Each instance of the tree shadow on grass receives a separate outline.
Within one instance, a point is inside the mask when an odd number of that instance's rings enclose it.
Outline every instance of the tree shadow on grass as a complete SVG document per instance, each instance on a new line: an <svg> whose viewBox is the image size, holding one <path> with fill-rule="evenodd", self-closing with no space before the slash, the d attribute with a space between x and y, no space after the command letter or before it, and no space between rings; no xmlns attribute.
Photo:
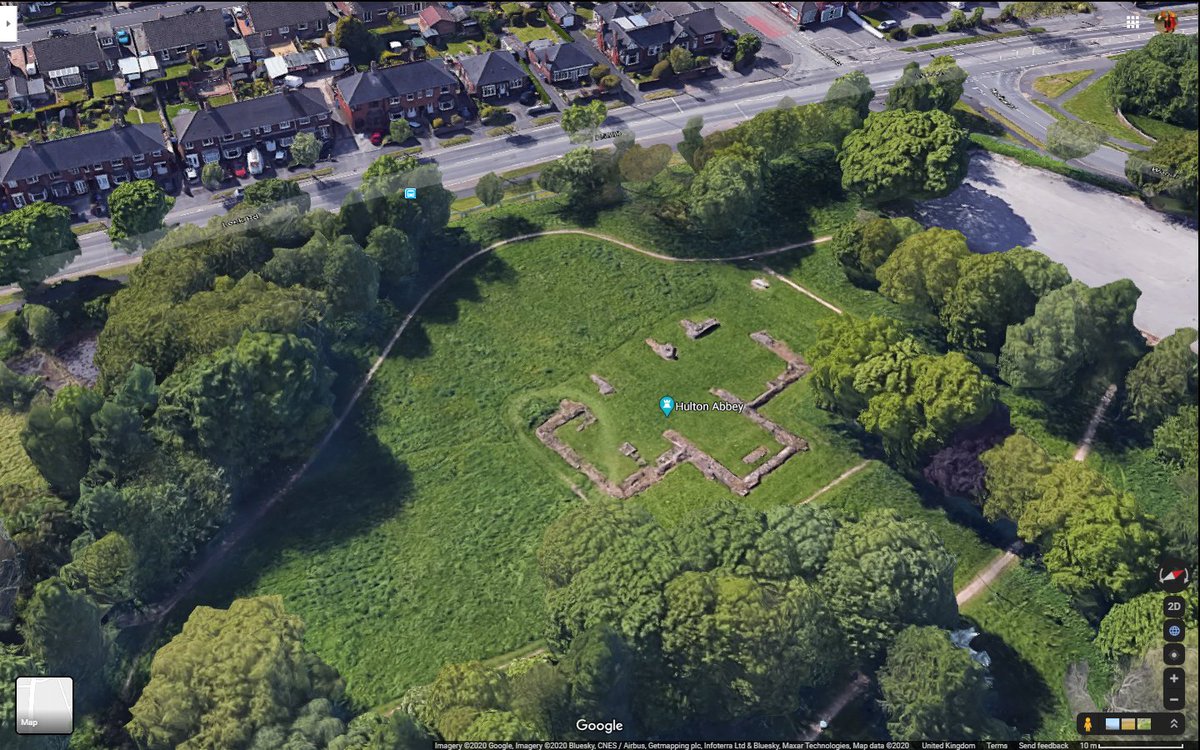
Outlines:
<svg viewBox="0 0 1200 750"><path fill-rule="evenodd" d="M1034 666L997 635L984 632L973 640L970 645L974 649L987 652L992 661L989 670L994 679L994 692L997 698L996 717L1016 728L1023 734L1034 734L1041 729L1045 712L1052 710L1057 701L1047 684ZM978 629L983 630L969 616L965 619Z"/></svg>

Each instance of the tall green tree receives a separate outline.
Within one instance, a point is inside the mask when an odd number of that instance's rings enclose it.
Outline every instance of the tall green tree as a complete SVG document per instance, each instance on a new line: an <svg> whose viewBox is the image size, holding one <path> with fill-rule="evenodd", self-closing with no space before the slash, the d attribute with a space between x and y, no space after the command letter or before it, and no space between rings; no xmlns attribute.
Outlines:
<svg viewBox="0 0 1200 750"><path fill-rule="evenodd" d="M167 379L162 386L157 421L237 477L253 471L271 461L300 458L332 419L332 372L324 363L312 342L291 335L246 332L235 346L222 349Z"/></svg>
<svg viewBox="0 0 1200 750"><path fill-rule="evenodd" d="M991 521L1004 517L1014 521L1020 519L1027 504L1039 496L1038 484L1041 478L1049 474L1053 464L1052 458L1032 439L1020 432L1007 437L1004 442L982 453L980 459L985 468L983 514Z"/></svg>
<svg viewBox="0 0 1200 750"><path fill-rule="evenodd" d="M954 645L945 630L934 627L913 627L907 628L897 636L889 649L885 663L878 676L883 707L888 716L888 733L892 739L903 741L959 739L998 739L1010 731L988 713L989 689L985 669L974 661L966 650Z"/></svg>
<svg viewBox="0 0 1200 750"><path fill-rule="evenodd" d="M270 208L282 203L298 206L302 212L307 212L311 205L311 196L294 181L275 178L267 178L256 181L245 188L243 204L248 207Z"/></svg>
<svg viewBox="0 0 1200 750"><path fill-rule="evenodd" d="M167 195L154 180L147 179L124 183L116 188L108 198L111 216L109 235L115 243L133 249L147 248L164 235L163 221L175 202L174 198Z"/></svg>
<svg viewBox="0 0 1200 750"><path fill-rule="evenodd" d="M217 191L226 178L225 171L219 162L209 162L202 167L200 174L201 181L204 187L211 191Z"/></svg>
<svg viewBox="0 0 1200 750"><path fill-rule="evenodd" d="M67 207L39 201L0 215L0 284L18 284L27 289L33 288L74 260L80 252L77 236L71 230L70 211Z"/></svg>
<svg viewBox="0 0 1200 750"><path fill-rule="evenodd" d="M629 182L646 182L652 179L664 170L671 160L671 148L665 144L656 144L649 147L643 147L637 144L633 144L619 157L618 164L622 179Z"/></svg>
<svg viewBox="0 0 1200 750"><path fill-rule="evenodd" d="M1021 246L1017 246L1005 252L1005 256L1011 265L1021 272L1027 285L1038 301L1049 292L1070 283L1071 277L1065 266L1050 259L1038 251Z"/></svg>
<svg viewBox="0 0 1200 750"><path fill-rule="evenodd" d="M681 156L696 172L700 170L694 161L695 154L704 142L701 133L703 126L703 118L694 115L687 122L682 130L683 140L677 145L677 149Z"/></svg>
<svg viewBox="0 0 1200 750"><path fill-rule="evenodd" d="M923 75L928 84L926 109L934 109L949 112L959 100L962 94L967 75L951 55L941 55L931 60L923 71Z"/></svg>
<svg viewBox="0 0 1200 750"><path fill-rule="evenodd" d="M1100 624L1095 643L1104 655L1114 661L1139 657L1162 638L1163 602L1168 594L1160 591L1151 591L1137 596L1125 602L1116 604L1104 617ZM1185 590L1185 610L1178 615L1194 622L1196 610L1195 588Z"/></svg>
<svg viewBox="0 0 1200 750"><path fill-rule="evenodd" d="M827 91L824 100L828 104L850 108L857 112L860 117L865 119L869 113L869 105L875 94L866 75L860 71L856 70L836 78Z"/></svg>
<svg viewBox="0 0 1200 750"><path fill-rule="evenodd" d="M1161 460L1195 472L1200 454L1200 436L1198 436L1198 408L1195 403L1181 406L1176 413L1165 420L1154 430L1153 445Z"/></svg>
<svg viewBox="0 0 1200 750"><path fill-rule="evenodd" d="M878 268L876 275L880 285L880 293L895 302L934 316L940 313L952 291L959 284L960 268L971 255L964 236L958 231L932 227L903 240Z"/></svg>
<svg viewBox="0 0 1200 750"><path fill-rule="evenodd" d="M320 290L335 313L360 312L370 309L377 301L380 272L377 263L348 235L343 235L332 241L315 234L305 245L295 249L278 248L271 260L263 267L263 276L270 281L286 287L301 285Z"/></svg>
<svg viewBox="0 0 1200 750"><path fill-rule="evenodd" d="M348 52L354 65L368 64L374 60L377 54L375 36L364 25L359 19L353 16L344 16L339 18L333 30L334 43Z"/></svg>
<svg viewBox="0 0 1200 750"><path fill-rule="evenodd" d="M1125 167L1125 176L1148 198L1164 197L1178 202L1183 208L1194 212L1197 207L1198 161L1198 140L1185 133L1169 138L1161 138L1147 151L1135 151L1128 156Z"/></svg>
<svg viewBox="0 0 1200 750"><path fill-rule="evenodd" d="M841 622L847 648L855 658L870 660L879 658L896 635L908 625L931 625L950 628L957 623L958 614L953 584L955 561L935 533L921 522L902 518L892 510L880 510L866 513L860 522L843 527L837 532L827 566L819 581L829 606Z"/></svg>
<svg viewBox="0 0 1200 750"><path fill-rule="evenodd" d="M850 133L845 139L839 159L842 167L844 189L861 195L870 202L881 203L902 198L919 199L946 195L958 186L966 172L966 134L949 115L938 110L923 112L896 109L868 115L862 129Z"/></svg>
<svg viewBox="0 0 1200 750"><path fill-rule="evenodd" d="M880 217L855 219L840 226L833 234L831 246L848 279L857 285L875 289L878 285L876 274L878 267L884 263L900 243L922 229L918 223L906 217L891 219Z"/></svg>
<svg viewBox="0 0 1200 750"><path fill-rule="evenodd" d="M821 323L816 341L808 353L812 368L808 379L816 404L821 408L832 410L846 417L855 418L867 405L869 395L856 383L858 369L864 362L884 355L897 347L910 348L916 343L907 329L895 319L872 315L864 319L848 316L827 319Z"/></svg>
<svg viewBox="0 0 1200 750"><path fill-rule="evenodd" d="M594 211L601 206L616 200L620 194L619 176L612 155L586 147L579 147L562 156L543 169L538 178L539 185L547 190L564 195L571 206L582 212Z"/></svg>
<svg viewBox="0 0 1200 750"><path fill-rule="evenodd" d="M1197 128L1197 100L1198 96L1197 71L1197 38L1189 34L1160 34L1153 36L1145 46L1122 56L1110 75L1109 90L1112 104L1126 114L1139 114L1190 129Z"/></svg>
<svg viewBox="0 0 1200 750"><path fill-rule="evenodd" d="M635 673L634 655L628 645L615 630L609 627L600 626L583 631L575 638L559 664L569 684L571 705L583 716L608 716L628 727L633 723L633 701Z"/></svg>
<svg viewBox="0 0 1200 750"><path fill-rule="evenodd" d="M21 438L22 445L30 459L53 489L63 497L75 497L79 491L79 483L86 473L91 459L90 439L94 430L92 418L103 406L103 397L95 391L71 384L59 390L51 404L35 404L29 413Z"/></svg>
<svg viewBox="0 0 1200 750"><path fill-rule="evenodd" d="M290 147L291 160L292 166L312 167L320 157L321 144L313 134L306 132L301 132L296 134Z"/></svg>
<svg viewBox="0 0 1200 750"><path fill-rule="evenodd" d="M475 187L475 195L483 205L490 207L499 204L502 200L504 196L504 188L502 179L492 172L481 177Z"/></svg>
<svg viewBox="0 0 1200 750"><path fill-rule="evenodd" d="M886 102L886 109L891 110L899 109L911 111L924 111L928 109L929 93L929 83L921 73L919 63L914 61L906 64L899 79L889 92Z"/></svg>
<svg viewBox="0 0 1200 750"><path fill-rule="evenodd" d="M418 260L416 252L408 236L400 230L390 226L381 226L373 229L369 235L367 244L364 248L365 254L377 264L379 271L379 281L381 286L398 287L412 280L418 269Z"/></svg>
<svg viewBox="0 0 1200 750"><path fill-rule="evenodd" d="M960 278L946 296L946 302L939 315L950 344L961 348L999 354L1009 325L1024 321L1033 311L1036 299L1020 270L1012 265L1005 253L970 255L959 262Z"/></svg>
<svg viewBox="0 0 1200 750"><path fill-rule="evenodd" d="M594 100L587 105L574 104L565 110L560 120L560 125L574 143L590 142L599 130L607 116L607 107L601 100Z"/></svg>
<svg viewBox="0 0 1200 750"><path fill-rule="evenodd" d="M1153 429L1184 406L1197 403L1198 379L1197 358L1191 347L1197 341L1198 331L1193 328L1181 328L1165 338L1139 361L1126 377L1126 411L1131 419L1149 429Z"/></svg>
<svg viewBox="0 0 1200 750"><path fill-rule="evenodd" d="M107 401L91 416L92 430L88 440L94 460L91 470L92 474L107 480L119 481L127 477L141 466L145 457L154 447L153 440L145 429L143 417L136 408L122 405L114 401Z"/></svg>
<svg viewBox="0 0 1200 750"><path fill-rule="evenodd" d="M150 667L150 679L133 708L127 730L142 749L157 750L217 747L239 750L248 747L259 728L286 723L314 698L340 699L342 688L335 671L303 647L304 624L298 616L287 613L279 596L235 600L226 611L201 606L192 611L181 632L156 653Z"/></svg>
<svg viewBox="0 0 1200 750"><path fill-rule="evenodd" d="M69 588L61 578L53 577L39 583L25 608L23 632L29 653L43 665L49 674L73 677L76 703L85 710L96 707L107 688L104 671L112 640L101 621L102 609L85 593Z"/></svg>
<svg viewBox="0 0 1200 750"><path fill-rule="evenodd" d="M689 211L695 222L707 232L714 236L723 237L734 235L746 227L760 198L762 175L756 155L747 149L729 148L721 152L707 162L691 184Z"/></svg>
<svg viewBox="0 0 1200 750"><path fill-rule="evenodd" d="M1054 534L1063 528L1068 518L1077 513L1086 505L1113 505L1109 498L1114 494L1100 473L1079 461L1059 461L1052 464L1049 472L1037 480L1033 495L1025 504L1018 521L1018 534L1027 541L1045 543L1052 540Z"/></svg>
<svg viewBox="0 0 1200 750"><path fill-rule="evenodd" d="M85 590L97 603L114 604L127 601L135 595L136 553L129 541L119 533L110 532L77 552L71 564L63 568L63 575L73 588Z"/></svg>

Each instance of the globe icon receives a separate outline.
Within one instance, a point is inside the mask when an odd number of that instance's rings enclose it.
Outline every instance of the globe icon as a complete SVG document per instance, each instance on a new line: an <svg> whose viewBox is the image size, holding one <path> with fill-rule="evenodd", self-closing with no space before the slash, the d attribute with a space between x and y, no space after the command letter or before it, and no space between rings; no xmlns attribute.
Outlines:
<svg viewBox="0 0 1200 750"><path fill-rule="evenodd" d="M1168 632L1171 637L1180 637L1182 630L1178 625L1172 625L1168 627Z"/></svg>

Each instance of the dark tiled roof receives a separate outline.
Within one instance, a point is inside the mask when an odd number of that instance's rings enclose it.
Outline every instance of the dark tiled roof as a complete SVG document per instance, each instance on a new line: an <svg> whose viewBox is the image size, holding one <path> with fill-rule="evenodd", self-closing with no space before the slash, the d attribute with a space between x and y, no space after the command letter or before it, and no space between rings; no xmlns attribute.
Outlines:
<svg viewBox="0 0 1200 750"><path fill-rule="evenodd" d="M457 81L446 69L443 63L427 60L354 74L338 81L336 85L339 92L348 105L352 106L403 95L428 88L450 85L457 86Z"/></svg>
<svg viewBox="0 0 1200 750"><path fill-rule="evenodd" d="M298 23L320 20L324 21L328 19L328 10L324 2L248 2L245 7L256 31L267 29L274 29L284 26L289 26L294 30Z"/></svg>
<svg viewBox="0 0 1200 750"><path fill-rule="evenodd" d="M566 16L576 15L568 2L550 2L547 6L552 16L560 19Z"/></svg>
<svg viewBox="0 0 1200 750"><path fill-rule="evenodd" d="M419 14L419 18L427 24L432 25L440 21L453 21L454 19L449 10L440 4L436 3L423 9Z"/></svg>
<svg viewBox="0 0 1200 750"><path fill-rule="evenodd" d="M614 19L638 14L641 10L643 4L635 2L603 2L597 4L594 12L598 15L606 22L610 22Z"/></svg>
<svg viewBox="0 0 1200 750"><path fill-rule="evenodd" d="M191 14L182 14L144 22L136 34L143 51L155 52L217 40L228 40L228 31L220 11L214 9Z"/></svg>
<svg viewBox="0 0 1200 750"><path fill-rule="evenodd" d="M243 101L178 117L175 122L179 142L200 140L252 129L267 124L274 124L284 121L331 112L329 107L322 96L316 91L302 89Z"/></svg>
<svg viewBox="0 0 1200 750"><path fill-rule="evenodd" d="M655 10L639 16L628 17L614 21L613 26L618 36L623 38L636 47L645 48L653 46L665 46L673 40L675 27L674 20L663 11Z"/></svg>
<svg viewBox="0 0 1200 750"><path fill-rule="evenodd" d="M84 67L90 63L102 64L106 58L93 33L72 35L65 37L51 37L34 41L32 46L39 73L47 73L51 71L72 67Z"/></svg>
<svg viewBox="0 0 1200 750"><path fill-rule="evenodd" d="M576 43L570 43L558 44L540 49L535 52L536 56L552 70L570 69L584 66L591 67L596 64L593 58Z"/></svg>
<svg viewBox="0 0 1200 750"><path fill-rule="evenodd" d="M723 26L717 17L713 8L706 8L698 11L676 16L676 22L693 34L701 37L708 34L713 34L723 31Z"/></svg>
<svg viewBox="0 0 1200 750"><path fill-rule="evenodd" d="M99 161L113 160L157 150L166 151L159 124L133 124L41 143L32 143L0 155L0 180L5 181L33 177L90 165Z"/></svg>
<svg viewBox="0 0 1200 750"><path fill-rule="evenodd" d="M513 61L512 54L505 51L492 51L482 54L461 58L459 62L465 76L476 85L493 84L527 78L523 69Z"/></svg>

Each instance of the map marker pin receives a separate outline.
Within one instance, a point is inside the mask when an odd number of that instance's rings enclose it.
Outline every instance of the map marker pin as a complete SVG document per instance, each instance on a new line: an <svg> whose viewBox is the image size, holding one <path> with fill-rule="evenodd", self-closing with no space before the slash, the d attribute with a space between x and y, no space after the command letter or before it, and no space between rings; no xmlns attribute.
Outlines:
<svg viewBox="0 0 1200 750"><path fill-rule="evenodd" d="M664 396L659 400L659 405L664 415L669 417L675 407L675 400L669 396Z"/></svg>

